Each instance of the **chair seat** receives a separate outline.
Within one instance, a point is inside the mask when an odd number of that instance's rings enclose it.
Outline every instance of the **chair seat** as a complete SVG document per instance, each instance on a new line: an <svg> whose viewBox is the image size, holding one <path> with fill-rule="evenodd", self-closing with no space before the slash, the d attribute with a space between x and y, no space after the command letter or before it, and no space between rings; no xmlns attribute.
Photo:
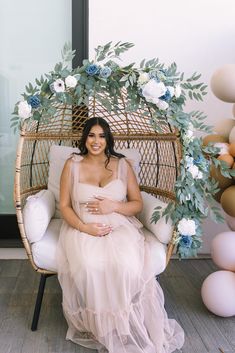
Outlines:
<svg viewBox="0 0 235 353"><path fill-rule="evenodd" d="M39 268L51 271L57 272L57 267L55 255L58 240L62 221L61 219L52 219L42 239L32 244L32 252L35 263ZM152 235L152 233L145 228L142 228L146 241L151 244L150 248L152 261L153 265L156 270L155 274L157 275L163 272L166 266L166 253L167 249L166 245L158 241L156 237Z"/></svg>

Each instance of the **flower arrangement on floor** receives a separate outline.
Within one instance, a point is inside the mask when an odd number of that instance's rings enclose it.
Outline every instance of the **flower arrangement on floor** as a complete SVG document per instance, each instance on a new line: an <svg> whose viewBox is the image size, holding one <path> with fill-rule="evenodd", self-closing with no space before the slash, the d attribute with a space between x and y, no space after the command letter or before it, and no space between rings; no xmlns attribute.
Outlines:
<svg viewBox="0 0 235 353"><path fill-rule="evenodd" d="M200 101L206 93L206 85L197 81L201 77L195 73L190 78L184 79L184 74L177 73L177 67L175 63L167 67L156 59L142 61L138 68L134 63L122 67L117 64L120 54L131 48L134 44L118 42L115 46L110 42L105 45L97 47L95 60L84 60L83 65L72 70L69 66L75 53L67 43L62 52L63 62L56 64L54 70L39 79L36 79L36 87L29 83L23 96L23 100L15 105L12 121L12 127L16 130L26 118L38 121L42 119L50 119L56 112L55 103L65 103L71 105L89 105L89 98L95 94L97 100L109 111L117 109L121 90L125 89L127 93L127 104L126 108L129 112L133 112L147 104L153 112L152 120L151 122L156 130L160 127L157 123L160 120L168 123L178 129L182 147L182 157L179 176L175 184L176 202L171 201L164 210L156 208L151 221L156 222L160 217L166 215L166 219L171 219L175 227L174 241L177 246L177 252L180 257L196 256L202 242L202 230L201 226L203 219L209 215L216 221L221 221L222 217L219 208L215 206L213 196L218 190L217 183L209 177L209 168L210 161L218 150L211 146L202 147L202 139L194 137L194 129L209 133L212 129L204 123L206 117L202 112L194 111L187 113L183 111L187 98ZM227 172L225 164L221 163L221 170L228 175L232 175L233 171ZM109 92L112 103L101 94L104 90Z"/></svg>

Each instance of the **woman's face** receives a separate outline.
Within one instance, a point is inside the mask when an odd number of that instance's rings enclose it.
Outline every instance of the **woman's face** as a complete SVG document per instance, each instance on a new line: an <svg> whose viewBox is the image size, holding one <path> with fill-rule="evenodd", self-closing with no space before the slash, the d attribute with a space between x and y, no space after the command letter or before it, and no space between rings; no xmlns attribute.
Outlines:
<svg viewBox="0 0 235 353"><path fill-rule="evenodd" d="M88 151L89 154L95 155L99 155L104 154L105 149L107 145L105 135L103 130L101 126L97 125L96 125L92 127L87 137L86 142L86 147Z"/></svg>

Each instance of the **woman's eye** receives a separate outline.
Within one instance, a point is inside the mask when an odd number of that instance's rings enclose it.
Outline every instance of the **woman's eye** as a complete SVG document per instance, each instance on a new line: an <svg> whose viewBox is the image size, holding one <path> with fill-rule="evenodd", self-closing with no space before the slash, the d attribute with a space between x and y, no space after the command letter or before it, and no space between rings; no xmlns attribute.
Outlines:
<svg viewBox="0 0 235 353"><path fill-rule="evenodd" d="M100 138L105 138L105 135L103 133L101 136L100 134Z"/></svg>

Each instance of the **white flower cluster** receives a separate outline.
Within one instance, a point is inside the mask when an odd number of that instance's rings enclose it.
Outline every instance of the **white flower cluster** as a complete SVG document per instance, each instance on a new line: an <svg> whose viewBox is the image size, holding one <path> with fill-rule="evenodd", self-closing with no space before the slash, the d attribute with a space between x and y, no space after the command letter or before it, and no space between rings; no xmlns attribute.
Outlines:
<svg viewBox="0 0 235 353"><path fill-rule="evenodd" d="M188 236L192 236L196 234L196 224L194 220L190 219L182 218L179 222L177 228L180 234L181 235Z"/></svg>
<svg viewBox="0 0 235 353"><path fill-rule="evenodd" d="M194 180L195 179L202 179L203 177L203 173L199 170L198 165L197 167L194 163L194 161L193 157L187 156L185 157L186 167L187 169L191 174Z"/></svg>
<svg viewBox="0 0 235 353"><path fill-rule="evenodd" d="M138 81L138 85L142 90L142 95L145 97L146 101L152 103L156 105L158 109L163 110L164 110L168 109L169 105L168 101L174 97L174 95L177 99L181 94L181 88L179 84L178 84L174 87L170 86L166 86L162 81L158 82L155 78L151 78L149 74L145 72L139 75ZM168 92L169 98L167 99L163 99L164 95Z"/></svg>

